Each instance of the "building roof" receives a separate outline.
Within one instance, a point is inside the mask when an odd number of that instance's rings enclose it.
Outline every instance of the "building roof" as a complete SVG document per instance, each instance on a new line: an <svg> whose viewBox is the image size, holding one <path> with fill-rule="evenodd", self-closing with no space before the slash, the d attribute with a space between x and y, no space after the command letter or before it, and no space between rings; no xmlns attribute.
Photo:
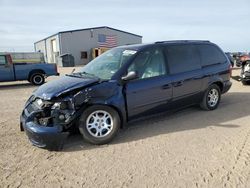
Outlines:
<svg viewBox="0 0 250 188"><path fill-rule="evenodd" d="M88 30L103 29L104 29L104 28L113 30L124 33L136 36L142 38L142 36L140 35L135 34L128 32L117 29L110 27L106 26L102 26L100 27L96 27L81 29L72 30L62 31L55 34L49 36L36 42L35 43L35 44L39 42L43 41L51 37L62 33L75 32Z"/></svg>

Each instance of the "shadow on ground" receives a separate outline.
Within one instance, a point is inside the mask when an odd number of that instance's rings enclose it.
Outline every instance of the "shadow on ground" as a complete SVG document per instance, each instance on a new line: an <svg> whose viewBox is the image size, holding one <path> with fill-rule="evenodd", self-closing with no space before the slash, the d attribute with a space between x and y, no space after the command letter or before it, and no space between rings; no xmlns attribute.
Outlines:
<svg viewBox="0 0 250 188"><path fill-rule="evenodd" d="M237 81L241 81L241 77L239 76L231 76L231 78Z"/></svg>
<svg viewBox="0 0 250 188"><path fill-rule="evenodd" d="M11 90L18 89L31 88L35 88L38 86L35 86L28 82L22 82L18 83L8 83L0 84L0 91L3 90Z"/></svg>
<svg viewBox="0 0 250 188"><path fill-rule="evenodd" d="M250 93L228 93L224 95L223 94L221 103L217 110L211 111L203 111L198 107L192 107L176 112L169 112L165 113L128 124L126 128L120 131L118 134L110 144L117 144L134 141L156 136L163 134L168 134L176 132L190 130L201 129L212 126L214 127L229 128L237 129L240 126L229 123L229 121L244 117L249 115L249 111L243 109L247 109L250 104ZM63 152L69 152L82 150L89 149L96 149L109 146L108 145L98 146L92 145L84 142L80 134L76 134L70 136L67 140L64 147Z"/></svg>

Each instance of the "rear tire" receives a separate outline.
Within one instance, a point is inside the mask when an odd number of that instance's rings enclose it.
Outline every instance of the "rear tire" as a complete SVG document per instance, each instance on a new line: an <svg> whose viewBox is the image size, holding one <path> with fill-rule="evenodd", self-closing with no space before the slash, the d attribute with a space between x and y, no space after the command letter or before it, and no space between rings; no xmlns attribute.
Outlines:
<svg viewBox="0 0 250 188"><path fill-rule="evenodd" d="M84 111L80 118L79 125L79 129L84 139L85 140L90 143L98 145L106 144L110 142L115 136L119 130L121 122L120 117L117 111L112 108L108 106L100 105L96 105L88 108Z"/></svg>
<svg viewBox="0 0 250 188"><path fill-rule="evenodd" d="M45 78L43 74L41 73L35 73L31 75L29 81L30 79L30 82L34 85L40 85L44 84L45 80Z"/></svg>
<svg viewBox="0 0 250 188"><path fill-rule="evenodd" d="M221 96L221 91L219 87L215 84L213 84L209 86L204 95L203 98L202 103L201 101L200 106L203 110L207 110L207 111L211 110L215 110L218 106L220 102Z"/></svg>

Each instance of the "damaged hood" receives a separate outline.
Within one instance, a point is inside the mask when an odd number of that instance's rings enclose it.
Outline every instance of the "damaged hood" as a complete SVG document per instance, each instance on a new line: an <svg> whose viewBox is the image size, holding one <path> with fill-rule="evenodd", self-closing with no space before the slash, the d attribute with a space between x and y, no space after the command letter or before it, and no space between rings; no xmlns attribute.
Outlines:
<svg viewBox="0 0 250 188"><path fill-rule="evenodd" d="M99 81L99 78L91 77L92 78L86 77L79 77L63 76L58 79L51 81L39 87L34 93L35 96L45 100L50 100L55 97L59 97L61 95L79 88L87 87L88 86Z"/></svg>

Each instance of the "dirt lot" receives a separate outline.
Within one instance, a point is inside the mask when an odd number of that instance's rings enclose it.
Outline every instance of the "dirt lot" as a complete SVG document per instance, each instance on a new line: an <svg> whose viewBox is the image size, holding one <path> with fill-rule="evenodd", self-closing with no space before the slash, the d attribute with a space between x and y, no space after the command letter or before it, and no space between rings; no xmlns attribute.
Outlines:
<svg viewBox="0 0 250 188"><path fill-rule="evenodd" d="M250 86L244 86L239 82L233 80L233 86L229 93L225 94L222 98L221 104L217 110L209 112L203 111L196 107L189 108L173 114L163 115L128 125L127 129L121 131L112 143L104 146L94 146L83 142L80 135L71 136L68 140L63 151L59 152L52 152L34 147L29 143L25 134L19 131L19 116L25 102L35 88L26 82L0 83L0 187L212 187L250 187ZM71 72L68 68L62 72ZM234 71L235 75L239 71Z"/></svg>

